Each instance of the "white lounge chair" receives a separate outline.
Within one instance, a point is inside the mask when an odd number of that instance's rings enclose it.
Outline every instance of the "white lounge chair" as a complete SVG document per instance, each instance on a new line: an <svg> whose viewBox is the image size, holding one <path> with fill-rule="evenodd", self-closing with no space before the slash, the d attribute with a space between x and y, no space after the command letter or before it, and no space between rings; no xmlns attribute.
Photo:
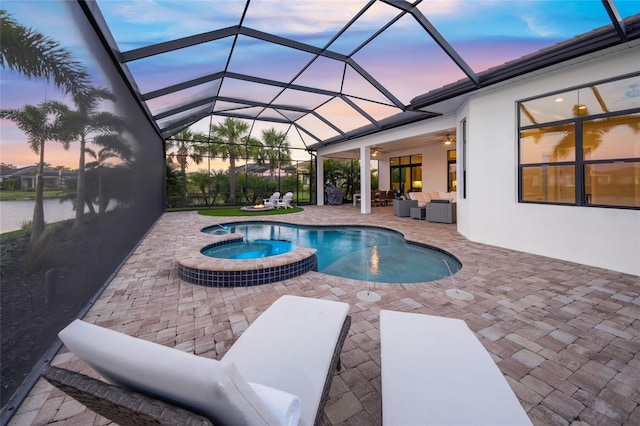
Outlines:
<svg viewBox="0 0 640 426"><path fill-rule="evenodd" d="M263 199L263 204L267 207L276 207L280 197L280 192L274 192L271 196L271 197L267 199Z"/></svg>
<svg viewBox="0 0 640 426"><path fill-rule="evenodd" d="M382 408L382 425L472 425L511 426L532 424L520 403L492 358L463 320L411 313L381 310L380 316Z"/></svg>
<svg viewBox="0 0 640 426"><path fill-rule="evenodd" d="M244 424L259 425L286 424L299 415L299 426L318 424L321 419L334 372L340 369L339 355L350 326L349 305L342 302L286 295L278 299L247 328L220 361L195 355L77 320L60 332L60 337L67 348L113 384L72 371L48 366L43 373L44 378L97 413L119 424Z"/></svg>
<svg viewBox="0 0 640 426"><path fill-rule="evenodd" d="M277 208L284 207L285 209L294 207L291 204L293 196L293 192L287 192L284 196L282 200L278 200L277 203Z"/></svg>

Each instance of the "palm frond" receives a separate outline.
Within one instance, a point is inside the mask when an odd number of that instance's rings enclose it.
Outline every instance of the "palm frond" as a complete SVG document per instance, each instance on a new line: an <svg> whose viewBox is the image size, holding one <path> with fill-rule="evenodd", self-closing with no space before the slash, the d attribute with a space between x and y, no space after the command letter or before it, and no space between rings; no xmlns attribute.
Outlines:
<svg viewBox="0 0 640 426"><path fill-rule="evenodd" d="M19 72L29 78L51 78L56 86L75 96L88 90L90 83L88 74L80 62L73 60L71 54L57 42L30 28L26 28L13 19L4 9L0 9L0 32L2 36L2 41L0 45L0 67Z"/></svg>

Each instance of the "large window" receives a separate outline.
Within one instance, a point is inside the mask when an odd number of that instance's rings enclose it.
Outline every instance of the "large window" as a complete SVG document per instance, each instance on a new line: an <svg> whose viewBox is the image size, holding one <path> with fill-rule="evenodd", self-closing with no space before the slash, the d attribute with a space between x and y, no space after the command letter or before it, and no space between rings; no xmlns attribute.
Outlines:
<svg viewBox="0 0 640 426"><path fill-rule="evenodd" d="M564 204L586 206L640 208L640 76L634 76L614 81L592 85L525 101L519 103L519 202L528 202Z"/></svg>
<svg viewBox="0 0 640 426"><path fill-rule="evenodd" d="M390 159L391 171L391 187L396 193L403 194L414 191L421 191L423 186L422 177L422 155L412 155L410 156L394 157Z"/></svg>

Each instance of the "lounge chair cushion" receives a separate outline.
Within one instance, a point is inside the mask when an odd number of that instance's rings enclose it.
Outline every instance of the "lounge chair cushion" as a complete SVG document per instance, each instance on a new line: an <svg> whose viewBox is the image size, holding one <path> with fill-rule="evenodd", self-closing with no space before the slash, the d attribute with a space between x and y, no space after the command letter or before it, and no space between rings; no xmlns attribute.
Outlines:
<svg viewBox="0 0 640 426"><path fill-rule="evenodd" d="M79 320L75 320L58 334L68 349L102 375L108 381L141 393L161 399L203 415L220 424L236 424L257 425L280 424L276 416L271 412L233 364L198 356L101 327Z"/></svg>
<svg viewBox="0 0 640 426"><path fill-rule="evenodd" d="M484 425L499 426L531 425L529 418L500 370L492 358L463 320L420 314L380 310L381 372L383 425Z"/></svg>
<svg viewBox="0 0 640 426"><path fill-rule="evenodd" d="M408 194L410 199L418 201L418 207L425 208L427 203L431 202L431 197L430 193L426 192L411 192Z"/></svg>
<svg viewBox="0 0 640 426"><path fill-rule="evenodd" d="M350 306L342 302L288 295L281 297L259 316L228 350L221 361L233 363L238 366L247 381L258 383L284 391L299 397L301 402L300 426L312 425L316 416L335 347Z"/></svg>

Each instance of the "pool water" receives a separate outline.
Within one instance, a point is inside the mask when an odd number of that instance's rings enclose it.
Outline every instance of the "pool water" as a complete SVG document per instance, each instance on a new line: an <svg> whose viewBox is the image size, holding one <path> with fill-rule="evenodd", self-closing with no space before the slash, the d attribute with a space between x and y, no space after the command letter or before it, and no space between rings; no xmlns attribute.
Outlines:
<svg viewBox="0 0 640 426"><path fill-rule="evenodd" d="M285 241L263 240L257 240L250 242L247 241L230 243L209 248L202 251L202 254L212 257L227 259L249 259L262 258L287 253L294 249L297 246Z"/></svg>
<svg viewBox="0 0 640 426"><path fill-rule="evenodd" d="M246 241L267 240L288 241L298 246L317 249L318 272L341 277L375 282L398 283L411 283L432 281L451 276L461 269L461 263L452 256L439 250L408 243L400 233L379 228L351 226L330 227L324 226L306 226L267 222L239 222L222 225L229 232L243 234ZM220 229L220 225L202 230L210 233Z"/></svg>

